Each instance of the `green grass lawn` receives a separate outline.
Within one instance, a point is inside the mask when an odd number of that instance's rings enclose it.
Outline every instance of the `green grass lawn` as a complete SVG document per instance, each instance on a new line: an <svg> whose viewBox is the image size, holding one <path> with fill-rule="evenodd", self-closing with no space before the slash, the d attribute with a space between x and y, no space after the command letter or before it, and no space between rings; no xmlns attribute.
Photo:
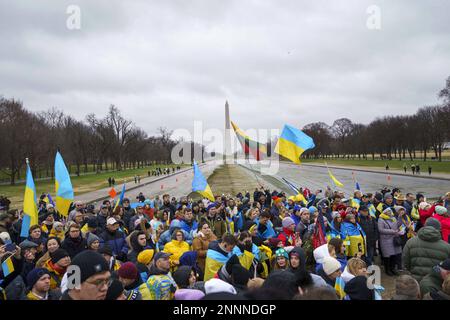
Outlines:
<svg viewBox="0 0 450 320"><path fill-rule="evenodd" d="M411 170L411 164L420 164L421 174L428 174L428 165L431 165L432 169L432 172L450 173L450 161L445 161L441 162L435 161L426 161L426 162L417 160L413 162L409 161L389 160L391 161L383 160L344 160L346 159L333 160L327 159L327 164L332 165L353 166L370 167L385 168L387 163L391 169L403 170L405 162L408 168L408 173L412 173ZM302 159L302 163L312 163L323 164L325 160L314 160Z"/></svg>
<svg viewBox="0 0 450 320"><path fill-rule="evenodd" d="M116 181L116 191L120 193L121 187L125 180L128 182L134 181L134 175L140 175L142 179L149 177L147 173L157 167L176 167L179 165L155 165L139 169L131 169L122 171L108 172L97 174L92 174L76 177L71 177L71 180L75 195L79 195L85 193L108 187L108 178L113 177ZM0 185L0 195L8 197L11 201L11 208L21 208L25 189L24 182L13 186L9 185ZM44 181L35 181L37 196L39 197L42 192L49 193L54 197L55 189L54 180L46 180ZM182 168L189 165L180 165Z"/></svg>

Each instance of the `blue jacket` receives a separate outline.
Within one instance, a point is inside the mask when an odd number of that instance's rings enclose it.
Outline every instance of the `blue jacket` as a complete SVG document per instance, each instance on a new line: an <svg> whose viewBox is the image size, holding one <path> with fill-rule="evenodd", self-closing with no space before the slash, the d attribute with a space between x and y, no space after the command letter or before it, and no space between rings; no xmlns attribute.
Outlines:
<svg viewBox="0 0 450 320"><path fill-rule="evenodd" d="M181 229L185 231L191 235L191 237L193 236L194 232L196 232L198 228L198 222L194 220L193 221L191 225L190 225L183 220L181 222Z"/></svg>
<svg viewBox="0 0 450 320"><path fill-rule="evenodd" d="M129 249L126 240L125 234L122 232L118 230L113 233L111 233L107 230L106 230L99 236L100 238L100 243L101 247L105 246L109 246L112 250L113 254L116 256L123 254L127 255Z"/></svg>

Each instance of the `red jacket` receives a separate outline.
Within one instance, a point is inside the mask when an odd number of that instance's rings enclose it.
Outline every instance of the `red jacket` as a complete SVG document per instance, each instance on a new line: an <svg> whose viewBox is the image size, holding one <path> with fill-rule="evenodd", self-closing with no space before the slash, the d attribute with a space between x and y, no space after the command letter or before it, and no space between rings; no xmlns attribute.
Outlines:
<svg viewBox="0 0 450 320"><path fill-rule="evenodd" d="M426 210L423 210L419 209L420 221L422 225L423 226L424 226L427 219L432 216L435 210L435 205L432 205L430 209Z"/></svg>
<svg viewBox="0 0 450 320"><path fill-rule="evenodd" d="M444 241L449 242L450 230L450 217L446 217L441 215L436 214L432 217L438 220L441 224L441 229L442 237Z"/></svg>

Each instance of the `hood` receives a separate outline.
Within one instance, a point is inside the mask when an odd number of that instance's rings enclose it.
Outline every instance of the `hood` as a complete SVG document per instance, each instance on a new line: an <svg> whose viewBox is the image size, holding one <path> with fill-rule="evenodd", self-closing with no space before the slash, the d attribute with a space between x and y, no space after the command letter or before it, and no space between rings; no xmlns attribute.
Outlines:
<svg viewBox="0 0 450 320"><path fill-rule="evenodd" d="M300 263L298 270L305 270L306 266L306 256L304 250L300 247L295 247L289 252L289 256L290 258L293 253L297 253L299 255Z"/></svg>
<svg viewBox="0 0 450 320"><path fill-rule="evenodd" d="M364 276L357 276L350 280L345 286L345 292L350 298L350 300L374 300L374 291L368 288L367 283L367 278Z"/></svg>
<svg viewBox="0 0 450 320"><path fill-rule="evenodd" d="M172 236L172 232L173 233L175 229L182 229L182 225L180 220L177 219L173 220L170 224L169 231Z"/></svg>
<svg viewBox="0 0 450 320"><path fill-rule="evenodd" d="M135 231L130 235L129 240L129 244L133 251L137 252L141 252L143 249L143 248L138 242L138 237L140 233L141 232Z"/></svg>
<svg viewBox="0 0 450 320"><path fill-rule="evenodd" d="M194 289L180 289L176 291L174 295L175 300L201 300L205 295L202 291Z"/></svg>
<svg viewBox="0 0 450 320"><path fill-rule="evenodd" d="M181 266L174 272L172 276L176 283L179 288L185 288L189 287L189 279L192 269L192 267L188 266Z"/></svg>
<svg viewBox="0 0 450 320"><path fill-rule="evenodd" d="M196 251L188 251L184 253L183 254L179 260L181 266L192 266L192 267L196 265L197 255L198 255Z"/></svg>
<svg viewBox="0 0 450 320"><path fill-rule="evenodd" d="M418 236L421 240L429 242L436 242L442 239L440 231L436 230L435 228L430 226L426 226L426 227L421 228L418 233Z"/></svg>

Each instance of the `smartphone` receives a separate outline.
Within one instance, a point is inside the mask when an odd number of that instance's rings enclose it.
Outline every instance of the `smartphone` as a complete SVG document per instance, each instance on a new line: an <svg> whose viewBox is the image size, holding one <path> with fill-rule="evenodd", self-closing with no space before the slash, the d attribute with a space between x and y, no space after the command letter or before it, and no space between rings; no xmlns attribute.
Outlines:
<svg viewBox="0 0 450 320"><path fill-rule="evenodd" d="M5 250L7 252L12 252L16 250L16 245L13 243L8 243L7 245L6 243Z"/></svg>

